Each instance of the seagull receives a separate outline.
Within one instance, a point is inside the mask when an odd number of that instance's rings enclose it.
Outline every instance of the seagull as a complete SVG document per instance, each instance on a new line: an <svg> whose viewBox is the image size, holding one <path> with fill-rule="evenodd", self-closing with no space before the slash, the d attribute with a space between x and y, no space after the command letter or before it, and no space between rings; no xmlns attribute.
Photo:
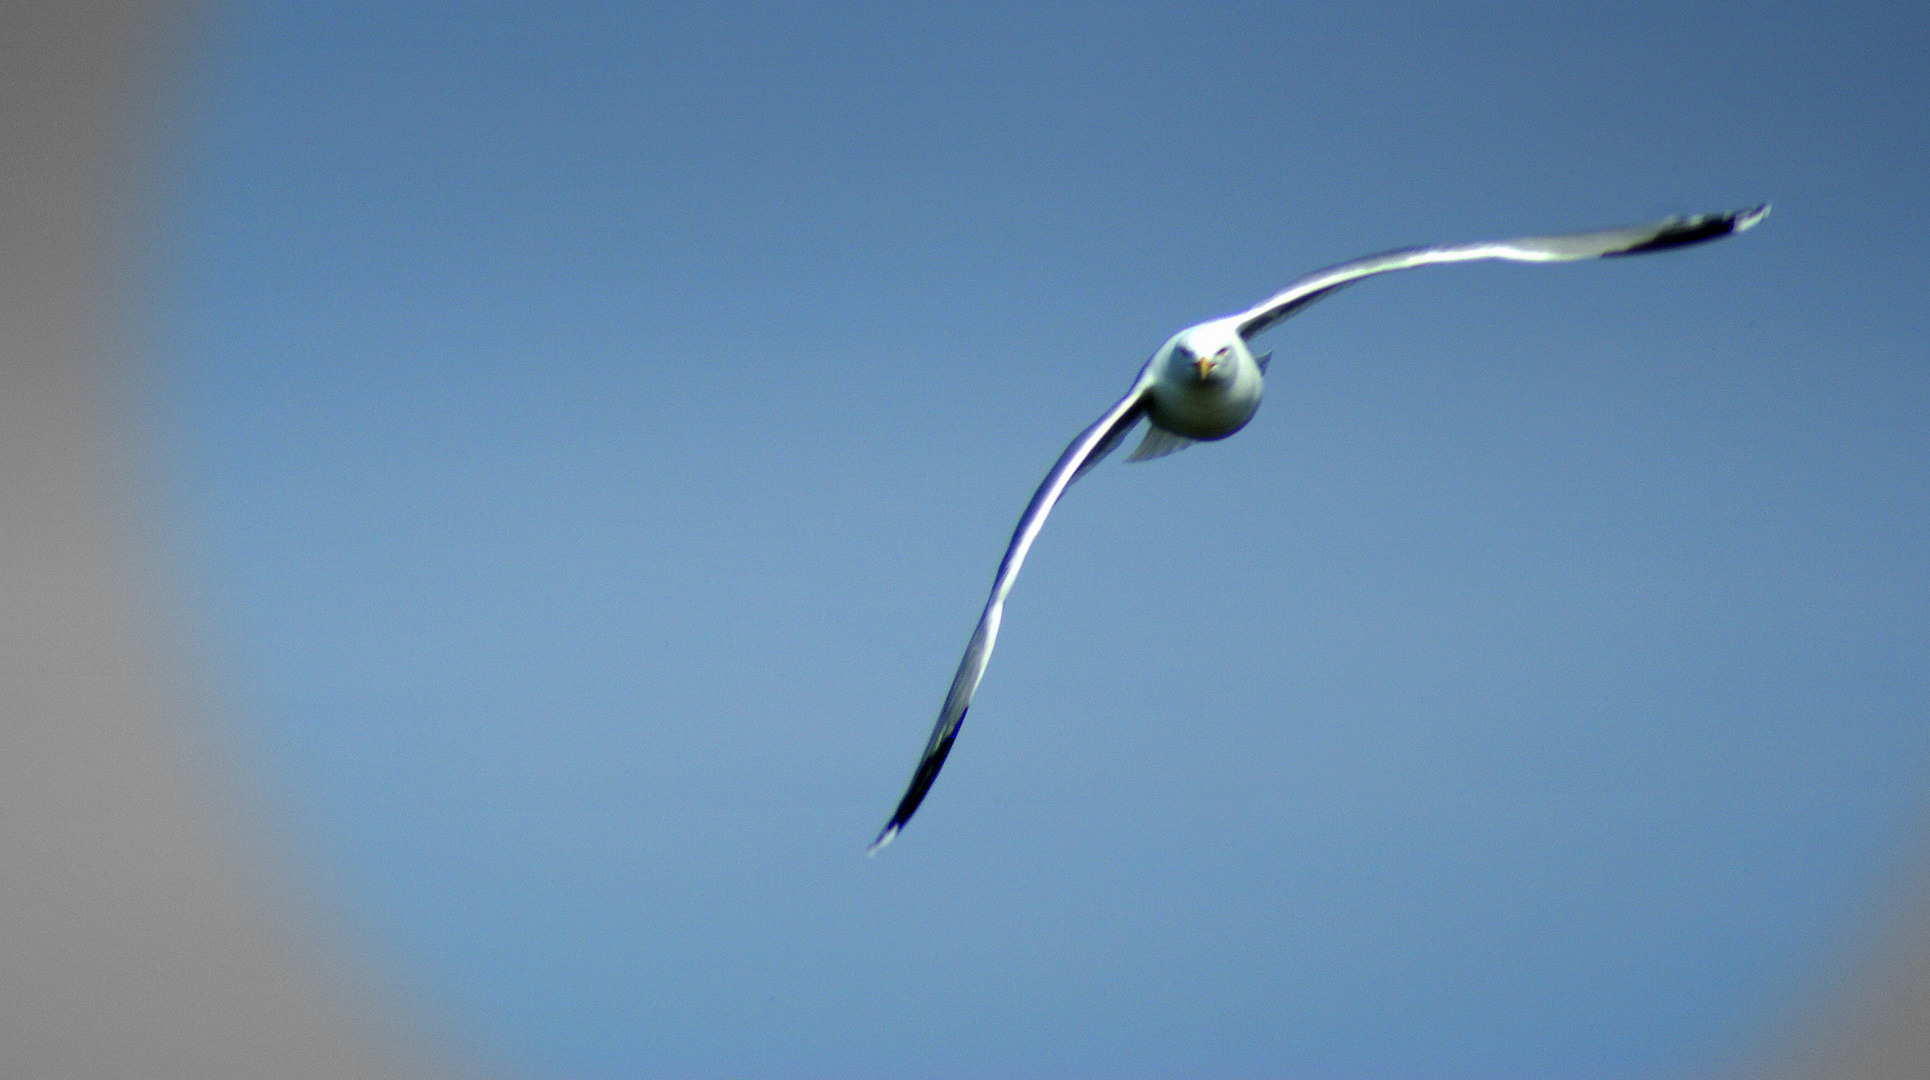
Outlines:
<svg viewBox="0 0 1930 1080"><path fill-rule="evenodd" d="M950 751L988 663L1000 625L1003 605L1049 512L1068 487L1107 456L1142 418L1149 424L1144 438L1127 460L1141 461L1170 454L1198 442L1222 439L1244 428L1259 408L1270 353L1256 356L1249 345L1254 337L1342 287L1370 276L1427 265L1494 259L1538 263L1633 255L1702 243L1752 228L1769 213L1768 203L1730 213L1676 217L1653 223L1598 231L1446 246L1413 247L1365 256L1305 275L1273 296L1240 313L1197 324L1176 333L1153 354L1125 395L1072 441L1043 480L1021 516L994 579L991 591L905 794L867 853L874 854L895 838L923 801Z"/></svg>

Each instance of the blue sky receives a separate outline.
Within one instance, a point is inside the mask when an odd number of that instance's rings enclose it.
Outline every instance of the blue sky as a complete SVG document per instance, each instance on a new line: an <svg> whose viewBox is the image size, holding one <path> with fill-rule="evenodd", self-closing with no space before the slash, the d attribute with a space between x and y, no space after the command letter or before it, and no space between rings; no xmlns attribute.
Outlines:
<svg viewBox="0 0 1930 1080"><path fill-rule="evenodd" d="M1920 10L1894 5L685 5L207 4L183 32L151 147L147 394L177 606L246 802L314 923L374 973L372 1000L418 1038L491 1073L536 1076L1635 1077L1719 1070L1775 1045L1869 946L1923 809L1930 615L1930 318L1921 299L1929 39ZM1363 283L1272 331L1268 402L1238 437L1145 465L1104 465L1060 504L1012 597L998 654L946 771L904 837L874 860L862 852L903 789L1019 509L1065 442L1106 408L1172 330L1248 305L1302 272L1376 249L1609 225L1768 200L1777 212L1752 234L1685 252L1567 267L1450 266Z"/></svg>

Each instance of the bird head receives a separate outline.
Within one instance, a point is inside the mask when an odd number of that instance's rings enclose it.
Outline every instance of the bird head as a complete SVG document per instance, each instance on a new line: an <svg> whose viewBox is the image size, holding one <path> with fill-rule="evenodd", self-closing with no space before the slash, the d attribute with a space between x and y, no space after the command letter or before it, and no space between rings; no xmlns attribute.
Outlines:
<svg viewBox="0 0 1930 1080"><path fill-rule="evenodd" d="M1189 375L1197 383L1220 383L1232 378L1235 373L1236 360L1233 342L1204 339L1196 337L1175 341L1171 367L1176 374Z"/></svg>

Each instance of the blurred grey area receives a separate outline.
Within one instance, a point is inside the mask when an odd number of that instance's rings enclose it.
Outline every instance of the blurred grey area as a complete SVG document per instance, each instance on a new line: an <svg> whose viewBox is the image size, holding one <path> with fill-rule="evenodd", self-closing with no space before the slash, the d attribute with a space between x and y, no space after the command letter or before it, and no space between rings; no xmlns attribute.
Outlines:
<svg viewBox="0 0 1930 1080"><path fill-rule="evenodd" d="M388 1018L281 895L224 776L193 710L195 680L154 601L161 593L136 523L139 438L127 432L120 363L134 332L117 302L128 263L143 100L160 82L184 13L172 6L131 0L41 1L0 5L0 243L6 253L0 298L0 554L5 642L0 665L0 1077L63 1078L385 1077L420 1073L405 1023ZM1756 1061L1755 1074L1779 1080L1919 1080L1930 1075L1930 919L1896 918L1894 948L1865 985L1825 988L1832 1008Z"/></svg>
<svg viewBox="0 0 1930 1080"><path fill-rule="evenodd" d="M142 95L150 93L178 10L138 0L43 0L0 5L0 249L6 252L0 292L0 610L6 642L0 653L0 759L0 1076L29 1080L371 1078L401 1075L369 1022L245 857L242 823L224 813L223 785L208 776L198 728L183 721L186 681L174 679L132 520L133 457L121 431L117 356L129 344L118 306Z"/></svg>
<svg viewBox="0 0 1930 1080"><path fill-rule="evenodd" d="M1910 1080L1930 1075L1930 919L1923 916L1925 890L1920 874L1914 894L1917 917L1899 922L1892 948L1876 970L1865 972L1863 985L1842 988L1835 996L1832 1008L1812 1020L1810 1031L1794 1033L1791 1045L1801 1048L1794 1062L1766 1063L1761 1073L1776 1080Z"/></svg>

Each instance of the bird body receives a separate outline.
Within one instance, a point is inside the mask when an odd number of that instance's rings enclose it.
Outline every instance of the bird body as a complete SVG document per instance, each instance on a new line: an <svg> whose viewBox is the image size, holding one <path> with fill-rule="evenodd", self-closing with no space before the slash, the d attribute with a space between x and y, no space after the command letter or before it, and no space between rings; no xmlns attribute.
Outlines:
<svg viewBox="0 0 1930 1080"><path fill-rule="evenodd" d="M1264 375L1233 319L1217 319L1182 331L1167 342L1148 363L1147 418L1151 425L1190 441L1210 441L1227 437L1244 427L1258 410L1263 391Z"/></svg>
<svg viewBox="0 0 1930 1080"><path fill-rule="evenodd" d="M1071 442L1039 486L1018 523L994 579L992 590L907 790L892 817L871 846L872 854L892 840L920 805L950 751L990 657L1002 617L1002 605L1048 513L1067 487L1108 455L1141 419L1147 420L1147 435L1128 460L1140 461L1169 454L1197 442L1223 439L1244 427L1256 413L1262 397L1267 356L1255 356L1249 344L1255 336L1338 289L1369 276L1431 264L1493 259L1537 263L1624 256L1696 244L1754 227L1769 212L1767 204L1731 213L1687 217L1616 229L1460 245L1407 248L1358 258L1303 276L1273 296L1240 313L1200 323L1175 334L1151 356L1127 394Z"/></svg>

